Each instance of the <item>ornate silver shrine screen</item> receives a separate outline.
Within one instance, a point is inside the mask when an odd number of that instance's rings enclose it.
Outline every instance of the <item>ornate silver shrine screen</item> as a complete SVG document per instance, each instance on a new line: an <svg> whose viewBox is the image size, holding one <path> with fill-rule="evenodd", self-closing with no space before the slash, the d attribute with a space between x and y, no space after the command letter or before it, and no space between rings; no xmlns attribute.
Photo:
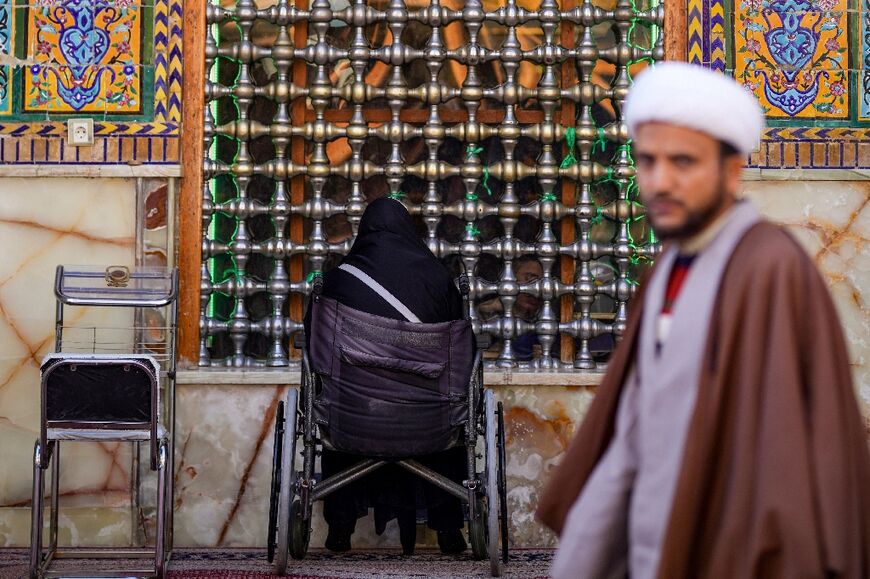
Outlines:
<svg viewBox="0 0 870 579"><path fill-rule="evenodd" d="M294 364L293 335L301 330L303 301L314 273L332 268L349 249L366 202L386 194L401 199L409 208L432 252L457 274L466 270L471 276L475 331L494 340L487 358L496 365L594 369L606 356L625 325L626 307L640 271L658 250L637 203L632 156L620 111L633 75L662 55L663 7L652 0L268 0L223 0L208 7L205 189L203 193L203 262L201 286L201 365L282 366Z"/></svg>

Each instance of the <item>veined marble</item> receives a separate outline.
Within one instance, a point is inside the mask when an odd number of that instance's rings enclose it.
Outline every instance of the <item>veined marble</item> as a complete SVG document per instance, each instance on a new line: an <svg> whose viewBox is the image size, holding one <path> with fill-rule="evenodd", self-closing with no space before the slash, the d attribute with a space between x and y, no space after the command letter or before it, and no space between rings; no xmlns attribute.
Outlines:
<svg viewBox="0 0 870 579"><path fill-rule="evenodd" d="M511 545L519 547L543 547L556 545L556 537L534 519L534 511L538 502L538 498L550 473L560 460L594 396L594 389L587 387L533 387L514 386L496 388L497 399L503 402L505 410L507 477Z"/></svg>
<svg viewBox="0 0 870 579"><path fill-rule="evenodd" d="M279 401L286 396L287 387L251 386L186 386L179 389L175 539L178 545L217 546L264 546L266 529L273 446L274 413ZM505 403L508 493L512 542L517 546L551 545L555 539L532 519L532 512L545 475L556 463L567 445L579 420L592 398L592 390L586 387L522 386L500 386L496 388L497 398ZM398 547L398 530L394 521L382 536L375 535L370 517L359 521L353 541L355 546ZM311 544L316 547L322 546L327 532L317 504ZM417 537L421 542L432 543L433 535L430 531Z"/></svg>
<svg viewBox="0 0 870 579"><path fill-rule="evenodd" d="M766 217L788 227L812 257L827 281L845 331L855 383L863 408L865 419L870 425L870 181L832 182L815 181L811 182L792 181L782 182L757 181L745 184L745 193Z"/></svg>
<svg viewBox="0 0 870 579"><path fill-rule="evenodd" d="M287 387L274 386L252 387L203 386L179 388L176 445L176 511L175 532L176 542L181 545L239 546L264 545L268 508L275 408L286 393Z"/></svg>
<svg viewBox="0 0 870 579"><path fill-rule="evenodd" d="M133 264L135 180L18 179L0 179L0 242L5 254L0 263L0 457L0 546L20 545L22 538L29 540L20 525L29 526L29 509L16 509L29 506L31 495L32 452L39 425L39 365L44 355L53 350L55 309L53 286L55 267L59 264ZM129 503L130 469L130 450L125 445L68 443L63 446L62 503L69 508L113 507ZM94 516L113 516L104 508L99 514L75 515L64 512L62 517L71 541L99 539L106 531L90 532L100 526L93 523ZM67 321L87 325L128 324L128 313L78 308L68 310Z"/></svg>
<svg viewBox="0 0 870 579"><path fill-rule="evenodd" d="M273 446L274 413L279 401L286 396L287 386L190 386L179 386L177 445L177 475L175 537L178 545L217 546L264 546ZM495 387L496 397L504 403L505 411L511 538L515 546L536 546L554 544L554 537L533 520L532 512L545 475L558 461L593 396L593 389L583 386L500 386ZM370 517L359 521L353 541L356 546L398 547L398 529L393 521L382 536L375 535ZM317 504L311 545L321 547L327 533ZM434 535L420 528L419 542L433 544Z"/></svg>

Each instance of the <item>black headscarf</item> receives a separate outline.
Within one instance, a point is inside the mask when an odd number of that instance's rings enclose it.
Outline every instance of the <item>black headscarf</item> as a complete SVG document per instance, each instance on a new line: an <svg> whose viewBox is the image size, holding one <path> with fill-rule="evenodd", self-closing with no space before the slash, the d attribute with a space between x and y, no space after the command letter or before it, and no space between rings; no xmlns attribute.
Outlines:
<svg viewBox="0 0 870 579"><path fill-rule="evenodd" d="M391 198L380 198L368 205L361 219L357 237L350 251L342 263L353 265L380 283L425 323L432 323L461 319L463 314L461 297L448 271L436 258L418 235L412 218L402 203ZM336 268L325 273L323 294L355 309L393 319L404 319L402 315L372 290L352 275Z"/></svg>

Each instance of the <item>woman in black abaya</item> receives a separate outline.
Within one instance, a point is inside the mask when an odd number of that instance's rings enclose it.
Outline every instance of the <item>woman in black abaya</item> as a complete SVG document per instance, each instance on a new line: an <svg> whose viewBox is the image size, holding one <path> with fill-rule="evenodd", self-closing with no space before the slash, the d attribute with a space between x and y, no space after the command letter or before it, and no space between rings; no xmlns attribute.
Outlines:
<svg viewBox="0 0 870 579"><path fill-rule="evenodd" d="M380 198L368 205L361 219L356 240L342 263L354 266L380 283L425 324L463 319L463 302L450 274L431 252L417 234L413 220L401 202L390 198ZM379 534L392 517L398 518L402 546L405 554L413 554L416 531L416 512L418 491L422 494L428 511L428 526L437 531L439 545L443 553L459 553L467 547L461 531L464 524L461 502L456 498L394 465L387 465L363 480L353 483L327 496L324 501L324 516L329 527L326 547L333 551L348 551L357 518L366 514L369 505L374 507L376 526ZM367 285L350 273L335 267L324 275L323 295L357 310L388 318L405 320L404 316ZM420 458L424 464L459 483L466 477L466 453L462 446ZM324 449L321 462L324 479L360 461L360 457ZM310 335L310 308L305 317L306 335Z"/></svg>

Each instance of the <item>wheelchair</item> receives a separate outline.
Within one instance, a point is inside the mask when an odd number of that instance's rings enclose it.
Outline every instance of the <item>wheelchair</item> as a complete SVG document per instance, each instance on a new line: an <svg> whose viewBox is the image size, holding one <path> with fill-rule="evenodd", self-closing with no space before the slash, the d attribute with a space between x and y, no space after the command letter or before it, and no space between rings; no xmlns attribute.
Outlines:
<svg viewBox="0 0 870 579"><path fill-rule="evenodd" d="M504 415L502 405L483 384L482 342L475 340L469 320L429 324L390 319L360 312L321 295L323 279L318 276L313 283L310 347L303 336L296 336L295 345L302 350L300 389L291 389L277 408L267 541L268 558L278 576L287 574L288 556L299 561L306 556L310 538L313 503L391 462L460 499L467 515L469 543L474 560L489 559L492 576L500 576L508 559L508 516L506 495ZM465 446L467 477L461 485L421 464L414 458L457 446ZM323 480L315 470L315 457L323 447L361 456L359 463ZM468 284L459 282L467 306ZM295 468L297 452L302 456L302 470Z"/></svg>

